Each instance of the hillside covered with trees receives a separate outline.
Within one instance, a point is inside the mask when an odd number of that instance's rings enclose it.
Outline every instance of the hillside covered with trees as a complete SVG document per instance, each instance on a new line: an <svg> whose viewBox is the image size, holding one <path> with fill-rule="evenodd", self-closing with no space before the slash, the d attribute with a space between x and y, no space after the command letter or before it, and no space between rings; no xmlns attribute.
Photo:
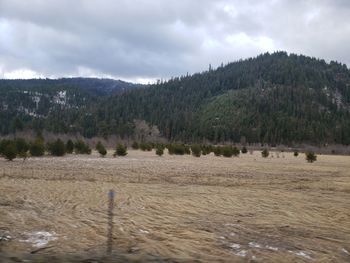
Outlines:
<svg viewBox="0 0 350 263"><path fill-rule="evenodd" d="M117 80L89 78L63 78L61 79L41 79L19 80L0 80L0 134L6 135L27 129L31 129L37 131L47 130L56 133L81 133L85 136L90 136L89 131L89 119L90 114L82 115L82 112L87 113L87 109L95 105L105 97L124 90L143 86Z"/></svg>
<svg viewBox="0 0 350 263"><path fill-rule="evenodd" d="M25 89L28 93L41 88L54 94L46 100L54 102L58 94L73 92L75 95L70 96L68 105L48 108L44 99L37 103L33 97L24 97L12 91L20 88L15 85L8 89L0 83L1 130L3 134L16 131L19 125L21 129L43 129L57 133L80 133L87 137L117 135L124 137L134 137L136 128L135 120L144 121L151 127L157 128L161 136L171 141L196 142L206 140L216 143L225 141L254 143L287 144L301 143L320 144L330 143L350 144L350 71L346 66L336 62L327 63L323 60L281 52L271 54L267 53L254 58L223 65L216 69L196 74L173 78L166 82L162 82L144 87L122 89L117 92L101 93L91 92L87 89L70 85L68 90L59 85L36 86ZM35 114L22 110L29 104L38 108Z"/></svg>

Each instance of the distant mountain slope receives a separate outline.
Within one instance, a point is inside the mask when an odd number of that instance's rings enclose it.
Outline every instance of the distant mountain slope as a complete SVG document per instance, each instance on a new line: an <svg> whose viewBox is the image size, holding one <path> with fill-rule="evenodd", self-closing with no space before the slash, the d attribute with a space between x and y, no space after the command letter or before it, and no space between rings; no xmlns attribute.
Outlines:
<svg viewBox="0 0 350 263"><path fill-rule="evenodd" d="M89 92L95 95L109 95L116 91L118 91L136 87L140 87L141 85L131 83L118 80L110 79L88 78L71 78L49 79L30 79L26 80L18 79L13 80L5 79L0 79L0 88L9 87L20 89L33 88L37 88L41 87L47 89L53 87L57 87L61 86L70 87L80 88Z"/></svg>
<svg viewBox="0 0 350 263"><path fill-rule="evenodd" d="M0 79L0 133L5 134L12 133L19 129L25 128L38 129L47 129L58 133L75 132L82 132L75 123L79 121L81 117L81 112L86 113L87 108L98 103L104 96L108 96L118 92L142 86L118 80L90 78L63 78L61 79L44 79L12 80Z"/></svg>
<svg viewBox="0 0 350 263"><path fill-rule="evenodd" d="M77 88L83 94L75 98L85 98L83 102L77 102L77 107L57 107L44 116L33 116L13 111L2 111L0 118L13 126L21 122L24 128L44 129L55 132L79 132L88 137L99 135L107 136L113 134L124 136L133 136L135 129L135 120L144 120L151 125L159 127L160 134L168 139L189 142L208 140L215 142L230 141L264 142L274 144L284 143L289 144L304 142L317 144L324 143L335 143L350 144L350 72L346 66L335 62L327 63L323 60L280 52L271 54L267 53L254 58L239 61L202 73L174 78L166 82L135 89L126 88L109 96L103 96L86 88ZM15 130L7 129L2 125L2 134ZM0 89L6 93L10 89ZM74 100L68 105L75 105Z"/></svg>
<svg viewBox="0 0 350 263"><path fill-rule="evenodd" d="M109 115L120 121L116 125L123 125L133 119L143 119L150 123L158 126L162 134L171 140L199 141L203 139L214 141L237 141L280 143L306 142L311 143L350 143L350 73L346 66L335 62L327 63L323 60L297 55L289 55L283 51L272 54L265 54L258 57L232 63L211 71L173 79L167 82L142 90L135 90L123 93L110 98L108 103ZM101 117L108 122L110 118Z"/></svg>

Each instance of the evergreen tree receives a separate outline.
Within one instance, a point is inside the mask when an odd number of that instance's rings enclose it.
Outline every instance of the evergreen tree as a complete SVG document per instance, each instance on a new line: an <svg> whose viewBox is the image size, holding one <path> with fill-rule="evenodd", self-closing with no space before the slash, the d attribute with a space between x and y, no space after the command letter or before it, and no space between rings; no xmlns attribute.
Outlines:
<svg viewBox="0 0 350 263"><path fill-rule="evenodd" d="M232 152L233 156L237 157L238 155L239 157L240 151L237 147L233 147L232 150Z"/></svg>
<svg viewBox="0 0 350 263"><path fill-rule="evenodd" d="M223 146L221 149L221 154L225 157L232 157L233 153L233 148L230 146Z"/></svg>
<svg viewBox="0 0 350 263"><path fill-rule="evenodd" d="M263 158L267 158L269 156L269 152L268 149L264 148L266 149L262 149L264 150L261 152Z"/></svg>
<svg viewBox="0 0 350 263"><path fill-rule="evenodd" d="M214 147L213 151L215 156L221 156L222 154L222 150L220 146L216 146L218 147Z"/></svg>
<svg viewBox="0 0 350 263"><path fill-rule="evenodd" d="M102 157L106 157L104 156L108 153L107 152L103 144L99 141L96 146L96 150L98 151L101 156Z"/></svg>
<svg viewBox="0 0 350 263"><path fill-rule="evenodd" d="M190 146L186 145L183 145L184 149L184 153L188 155L192 154L191 153L191 151Z"/></svg>
<svg viewBox="0 0 350 263"><path fill-rule="evenodd" d="M207 145L203 144L204 145L201 145L202 154L205 155L209 154L213 151L213 147L211 145Z"/></svg>
<svg viewBox="0 0 350 263"><path fill-rule="evenodd" d="M305 153L307 162L312 163L316 161L317 160L317 156L314 152L310 151Z"/></svg>
<svg viewBox="0 0 350 263"><path fill-rule="evenodd" d="M11 141L9 140L4 139L0 141L0 155L3 155L4 153L4 151L8 144L11 144Z"/></svg>
<svg viewBox="0 0 350 263"><path fill-rule="evenodd" d="M170 155L175 154L175 155L179 155L190 154L191 152L189 148L182 144L170 144L166 146Z"/></svg>
<svg viewBox="0 0 350 263"><path fill-rule="evenodd" d="M121 144L118 144L116 148L116 150L114 154L113 153L114 158L116 156L126 156L127 154L127 147Z"/></svg>
<svg viewBox="0 0 350 263"><path fill-rule="evenodd" d="M194 145L192 145L191 148L192 155L196 157L200 157L202 152L201 149L200 145L196 144Z"/></svg>
<svg viewBox="0 0 350 263"><path fill-rule="evenodd" d="M91 154L91 150L88 144L86 144L83 140L80 140L76 141L74 145L74 149L76 154Z"/></svg>
<svg viewBox="0 0 350 263"><path fill-rule="evenodd" d="M165 148L161 147L158 146L156 150L156 154L159 156L162 156L164 153L164 149Z"/></svg>
<svg viewBox="0 0 350 263"><path fill-rule="evenodd" d="M17 153L24 153L28 152L29 148L29 144L24 140L26 139L20 138L16 138L14 142L16 146L16 149Z"/></svg>
<svg viewBox="0 0 350 263"><path fill-rule="evenodd" d="M56 156L64 156L66 152L66 148L64 142L60 139L58 139L53 142L48 143L48 151L51 155Z"/></svg>
<svg viewBox="0 0 350 263"><path fill-rule="evenodd" d="M74 144L72 140L70 139L69 139L66 144L66 151L68 154L72 154L74 150Z"/></svg>
<svg viewBox="0 0 350 263"><path fill-rule="evenodd" d="M16 146L17 156L24 159L22 160L25 161L28 156L29 146L25 139L21 138L16 138L14 141L14 142Z"/></svg>
<svg viewBox="0 0 350 263"><path fill-rule="evenodd" d="M139 144L139 148L143 151L152 151L152 145L149 143L143 142Z"/></svg>
<svg viewBox="0 0 350 263"><path fill-rule="evenodd" d="M16 144L12 141L8 143L5 147L3 151L3 154L6 159L10 161L11 161L16 158L17 154Z"/></svg>
<svg viewBox="0 0 350 263"><path fill-rule="evenodd" d="M45 153L45 148L43 140L42 140L39 138L38 138L33 142L31 143L29 149L31 156L38 157L43 156Z"/></svg>

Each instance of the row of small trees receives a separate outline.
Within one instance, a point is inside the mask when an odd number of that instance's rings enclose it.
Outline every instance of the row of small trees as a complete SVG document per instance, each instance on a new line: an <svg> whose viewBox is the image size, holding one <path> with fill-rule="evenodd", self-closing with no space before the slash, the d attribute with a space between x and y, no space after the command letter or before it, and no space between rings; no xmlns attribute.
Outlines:
<svg viewBox="0 0 350 263"><path fill-rule="evenodd" d="M235 146L216 146L204 144L184 145L186 144L166 144L168 145L142 142L143 143L134 142L131 147L136 150L140 149L144 151L151 151L152 149L156 149L156 154L160 156L164 154L164 149L167 148L169 154L172 155L191 155L198 157L212 153L216 156L232 157L232 156L236 157L241 154L246 154L249 150L244 146L240 149ZM309 151L305 153L307 161L311 163L317 160L317 156L313 151ZM267 158L270 154L268 149L263 149L261 152L262 157ZM299 153L298 151L294 151L294 156L298 157Z"/></svg>
<svg viewBox="0 0 350 263"><path fill-rule="evenodd" d="M4 140L0 141L0 155L4 156L7 160L12 160L17 157L25 159L29 156L43 156L47 152L53 156L63 156L68 153L69 154L75 153L78 154L91 154L92 151L88 144L81 140L74 141L68 140L65 144L60 138L45 144L43 138L38 138L33 141L29 142L22 138L17 138L13 140ZM160 156L164 155L164 150L167 149L170 155L191 155L198 157L212 153L216 156L222 156L226 157L239 156L241 153L245 155L248 151L246 147L239 149L235 146L216 146L204 144L195 144L191 145L179 144L159 144L143 142L141 143L135 142L131 145L134 150L139 149L143 151L152 151L152 149L156 149L156 154ZM127 156L127 147L122 144L118 144L113 155L114 156ZM106 156L107 151L104 145L100 141L96 145L96 149L102 157ZM305 152L306 160L311 163L317 160L317 155L313 152ZM268 149L263 149L261 153L262 157L266 158L270 155ZM299 154L296 150L293 154L296 158Z"/></svg>
<svg viewBox="0 0 350 263"><path fill-rule="evenodd" d="M119 144L118 144L113 155L114 157L119 156L126 156L127 154L127 147L125 145ZM96 146L96 149L101 156L101 157L105 157L107 155L107 151L103 144L100 142L98 142Z"/></svg>
<svg viewBox="0 0 350 263"><path fill-rule="evenodd" d="M309 151L305 152L305 157L307 161L308 162L312 163L316 161L317 159L317 155L312 151ZM269 152L267 148L263 149L261 153L262 157L267 158L269 156ZM296 157L300 156L298 151L294 151L293 155Z"/></svg>
<svg viewBox="0 0 350 263"><path fill-rule="evenodd" d="M1 140L0 143L0 155L11 161L17 157L26 158L30 155L33 156L41 156L43 155L45 151L45 147L43 141L39 139L37 139L31 142L27 142L27 141L21 138L16 138L18 139L10 140Z"/></svg>
<svg viewBox="0 0 350 263"><path fill-rule="evenodd" d="M66 143L59 139L45 143L42 138L38 138L33 141L28 142L22 138L17 138L13 140L9 140L5 139L0 141L0 156L2 156L8 160L11 161L17 157L25 159L30 156L37 157L44 156L46 152L53 156L63 156L66 154L91 154L92 151L88 144L82 140L78 140L74 142L72 140L68 140ZM127 147L121 144L118 144L114 153L113 156L123 156L127 155ZM97 142L96 149L103 158L107 154L107 150L101 142Z"/></svg>
<svg viewBox="0 0 350 263"><path fill-rule="evenodd" d="M156 154L160 156L164 154L164 150L167 149L170 155L192 155L196 157L200 157L201 155L205 155L213 153L217 156L223 156L228 157L237 156L241 153L245 154L248 152L246 147L243 147L241 150L234 146L216 146L204 144L195 144L191 145L181 144L160 144L141 142L143 143L134 142L131 147L135 150L150 151L155 148Z"/></svg>

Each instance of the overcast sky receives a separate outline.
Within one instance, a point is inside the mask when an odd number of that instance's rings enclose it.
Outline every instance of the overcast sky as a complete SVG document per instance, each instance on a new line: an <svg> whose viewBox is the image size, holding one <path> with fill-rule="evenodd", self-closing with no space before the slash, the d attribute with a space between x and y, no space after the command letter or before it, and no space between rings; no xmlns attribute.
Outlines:
<svg viewBox="0 0 350 263"><path fill-rule="evenodd" d="M350 0L200 0L0 0L0 78L62 77L67 76L91 76L119 78L132 81L142 82L206 70L209 64L215 66L242 58L252 57L264 52L280 50L323 58L327 60L337 60L350 66Z"/></svg>

